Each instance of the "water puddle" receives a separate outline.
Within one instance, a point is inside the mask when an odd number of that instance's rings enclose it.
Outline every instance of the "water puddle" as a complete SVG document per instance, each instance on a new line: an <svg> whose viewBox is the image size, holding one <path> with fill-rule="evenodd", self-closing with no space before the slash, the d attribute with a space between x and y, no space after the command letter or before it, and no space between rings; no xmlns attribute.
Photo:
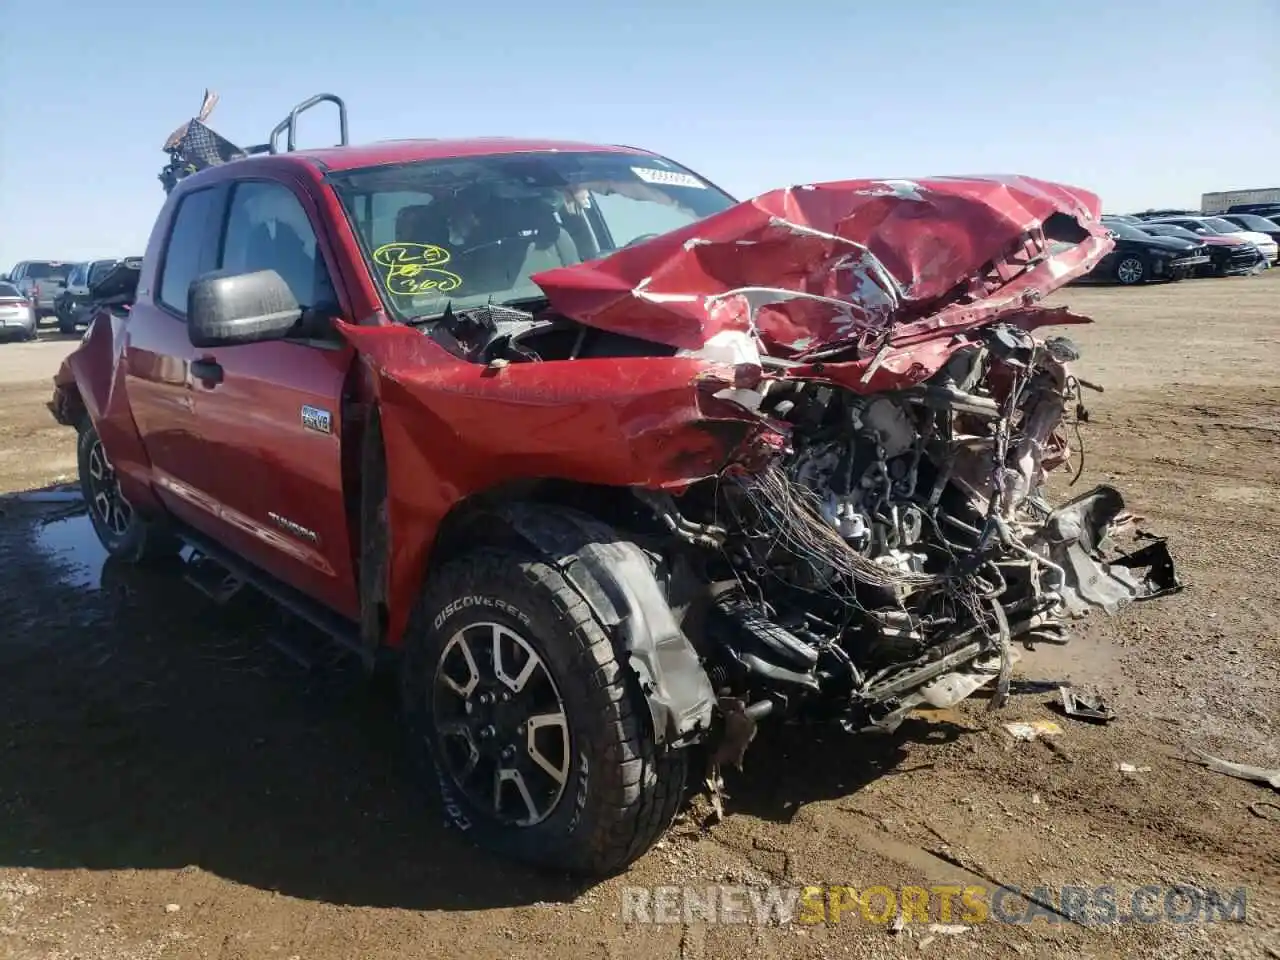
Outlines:
<svg viewBox="0 0 1280 960"><path fill-rule="evenodd" d="M43 524L35 531L34 546L50 557L62 570L61 581L71 586L96 590L102 587L102 568L109 556L98 539L87 513L62 517Z"/></svg>

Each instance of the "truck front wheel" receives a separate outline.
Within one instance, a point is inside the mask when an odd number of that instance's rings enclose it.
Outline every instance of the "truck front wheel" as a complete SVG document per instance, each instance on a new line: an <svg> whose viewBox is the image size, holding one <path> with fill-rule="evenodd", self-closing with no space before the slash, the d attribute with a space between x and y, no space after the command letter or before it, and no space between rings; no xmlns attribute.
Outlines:
<svg viewBox="0 0 1280 960"><path fill-rule="evenodd" d="M645 705L634 678L618 661L612 641L587 604L555 568L530 555L509 549L483 548L452 561L434 575L410 625L402 663L402 696L411 749L422 770L435 776L448 820L486 848L536 864L588 875L614 874L642 854L671 824L684 789L684 751L658 749L649 730Z"/></svg>

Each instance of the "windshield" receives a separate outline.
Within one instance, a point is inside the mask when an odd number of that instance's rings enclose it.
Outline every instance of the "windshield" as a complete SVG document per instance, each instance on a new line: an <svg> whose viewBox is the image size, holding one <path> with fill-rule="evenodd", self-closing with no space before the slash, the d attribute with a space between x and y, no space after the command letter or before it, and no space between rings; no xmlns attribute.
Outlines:
<svg viewBox="0 0 1280 960"><path fill-rule="evenodd" d="M1191 240L1199 242L1202 238L1191 231L1179 226L1170 224L1145 224L1141 229L1146 232L1155 235Z"/></svg>
<svg viewBox="0 0 1280 960"><path fill-rule="evenodd" d="M0 298L22 298L22 295L19 291L13 284L6 282L0 282Z"/></svg>
<svg viewBox="0 0 1280 960"><path fill-rule="evenodd" d="M594 259L620 248L687 225L732 206L736 201L689 171L663 158L628 152L536 152L425 161L339 173L330 178L360 238L367 260L392 314L400 320L437 316L451 303L453 309L537 299L543 293L529 277L546 270Z"/></svg>
<svg viewBox="0 0 1280 960"><path fill-rule="evenodd" d="M1226 234L1239 232L1243 229L1238 225L1216 217L1204 218L1203 223L1216 232Z"/></svg>
<svg viewBox="0 0 1280 960"><path fill-rule="evenodd" d="M1239 223L1243 229L1260 232L1273 232L1278 229L1276 224L1270 220L1262 216L1251 214L1232 214L1233 221Z"/></svg>
<svg viewBox="0 0 1280 960"><path fill-rule="evenodd" d="M32 262L27 269L26 276L34 280L49 279L55 279L61 281L65 281L72 268L72 264L58 263L50 263Z"/></svg>

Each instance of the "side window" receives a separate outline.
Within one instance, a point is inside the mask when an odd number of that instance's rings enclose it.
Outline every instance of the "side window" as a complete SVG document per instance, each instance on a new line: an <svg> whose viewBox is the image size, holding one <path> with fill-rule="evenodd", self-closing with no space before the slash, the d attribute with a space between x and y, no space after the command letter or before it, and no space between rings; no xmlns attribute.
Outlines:
<svg viewBox="0 0 1280 960"><path fill-rule="evenodd" d="M318 251L315 233L305 211L293 193L281 184L262 181L246 181L237 184L231 198L221 259L221 269L236 273L267 269L275 269L289 286L298 302L304 309L333 305L336 299L323 258Z"/></svg>
<svg viewBox="0 0 1280 960"><path fill-rule="evenodd" d="M164 256L160 281L158 299L166 308L182 316L186 315L189 288L192 281L212 268L209 239L212 233L214 206L218 192L213 189L204 189L190 194L182 199L177 209Z"/></svg>

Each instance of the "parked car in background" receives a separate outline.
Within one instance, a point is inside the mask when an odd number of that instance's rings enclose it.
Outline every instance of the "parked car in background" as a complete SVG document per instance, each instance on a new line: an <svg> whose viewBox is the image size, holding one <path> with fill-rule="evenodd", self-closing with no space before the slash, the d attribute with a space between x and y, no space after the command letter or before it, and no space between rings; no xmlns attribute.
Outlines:
<svg viewBox="0 0 1280 960"><path fill-rule="evenodd" d="M1104 214L1101 218L1102 221L1107 222L1113 221L1118 222L1137 223L1141 222L1140 218L1134 215L1112 214Z"/></svg>
<svg viewBox="0 0 1280 960"><path fill-rule="evenodd" d="M1190 276L1198 269L1209 265L1210 261L1206 245L1198 241L1156 236L1146 233L1129 223L1103 216L1102 221L1112 233L1115 244L1113 248L1087 276L1088 280L1114 281L1123 285L1133 285L1158 280L1180 280Z"/></svg>
<svg viewBox="0 0 1280 960"><path fill-rule="evenodd" d="M45 316L52 316L54 312L54 302L65 288L66 280L73 265L64 261L42 260L20 261L8 276L8 282L12 283L23 295L33 303L38 319Z"/></svg>
<svg viewBox="0 0 1280 960"><path fill-rule="evenodd" d="M1151 222L1169 223L1183 227L1200 236L1215 235L1236 236L1253 244L1258 248L1265 262L1269 264L1275 262L1280 255L1280 245L1267 234L1243 229L1236 224L1219 217L1163 217Z"/></svg>
<svg viewBox="0 0 1280 960"><path fill-rule="evenodd" d="M6 281L0 281L0 332L6 340L17 338L28 340L34 337L36 332L36 316L31 302L14 284Z"/></svg>
<svg viewBox="0 0 1280 960"><path fill-rule="evenodd" d="M1201 216L1202 212L1197 210L1177 209L1167 208L1169 209L1155 209L1139 212L1133 215L1136 219L1144 220L1170 216Z"/></svg>
<svg viewBox="0 0 1280 960"><path fill-rule="evenodd" d="M1249 213L1269 217L1280 216L1280 203L1274 202L1264 203L1243 203L1230 205L1227 209L1226 213Z"/></svg>
<svg viewBox="0 0 1280 960"><path fill-rule="evenodd" d="M1256 214L1244 213L1227 213L1219 216L1218 218L1234 224L1244 230L1267 235L1274 241L1280 244L1280 223L1273 219Z"/></svg>
<svg viewBox="0 0 1280 960"><path fill-rule="evenodd" d="M1171 237L1186 240L1203 242L1206 246L1210 261L1209 267L1200 269L1197 273L1224 276L1250 272L1263 262L1262 254L1255 245L1234 235L1230 236L1217 234L1198 234L1183 227L1168 223L1144 222L1138 228L1144 232L1156 236Z"/></svg>
<svg viewBox="0 0 1280 960"><path fill-rule="evenodd" d="M55 301L54 310L59 330L64 333L73 333L79 324L85 322L84 309L91 299L91 287L109 273L120 261L114 258L84 262L75 265L68 276L66 288Z"/></svg>

